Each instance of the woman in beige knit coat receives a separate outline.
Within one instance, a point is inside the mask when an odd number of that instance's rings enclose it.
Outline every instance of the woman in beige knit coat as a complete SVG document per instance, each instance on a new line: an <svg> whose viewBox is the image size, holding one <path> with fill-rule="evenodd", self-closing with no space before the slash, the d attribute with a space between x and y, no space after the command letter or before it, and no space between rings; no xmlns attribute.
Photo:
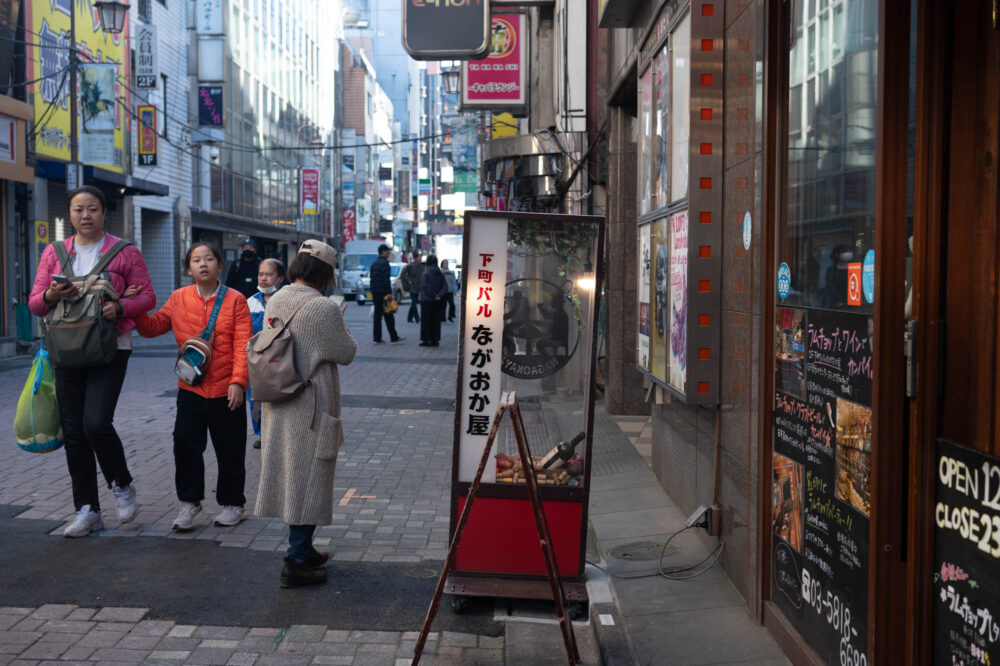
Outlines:
<svg viewBox="0 0 1000 666"><path fill-rule="evenodd" d="M312 377L311 384L297 397L281 403L262 403L262 456L260 482L255 511L257 515L282 518L289 526L289 546L280 579L281 587L321 584L327 579L323 567L330 554L314 550L312 539L316 526L330 524L332 517L334 474L337 455L344 437L340 417L340 393L338 365L351 364L356 352L356 344L345 324L340 310L334 302L319 293L333 282L335 254L331 247L318 240L309 240L303 244L288 270L289 285L278 292L268 301L264 316L265 329L279 320L287 322L294 341L295 366L301 378Z"/></svg>

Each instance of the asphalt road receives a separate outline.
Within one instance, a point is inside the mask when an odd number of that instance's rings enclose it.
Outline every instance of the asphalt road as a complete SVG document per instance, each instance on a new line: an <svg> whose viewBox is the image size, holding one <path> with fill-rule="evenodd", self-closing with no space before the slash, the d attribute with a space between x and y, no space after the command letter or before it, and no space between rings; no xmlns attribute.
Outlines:
<svg viewBox="0 0 1000 666"><path fill-rule="evenodd" d="M3 605L29 607L50 603L65 603L88 607L122 606L151 608L147 618L172 620L184 624L278 627L300 624L320 624L350 630L419 631L442 563L426 561L417 564L332 562L327 566L329 579L324 586L286 590L278 587L281 553L222 547L211 541L136 537L69 539L47 536L63 523L13 518L26 508L0 504L0 558L6 571L0 579L0 599ZM462 616L440 611L434 629L498 636L504 627L493 620L493 603L472 604Z"/></svg>

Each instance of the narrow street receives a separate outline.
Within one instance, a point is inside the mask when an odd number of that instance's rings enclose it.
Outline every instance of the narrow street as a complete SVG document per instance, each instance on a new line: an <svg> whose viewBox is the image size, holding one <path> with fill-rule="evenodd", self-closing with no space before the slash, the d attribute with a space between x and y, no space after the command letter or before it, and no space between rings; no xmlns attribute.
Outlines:
<svg viewBox="0 0 1000 666"><path fill-rule="evenodd" d="M33 455L7 445L0 454L0 556L8 569L0 580L0 661L57 659L206 663L329 663L393 663L397 657L408 661L447 549L456 325L444 324L441 348L419 348L417 326L398 317L400 334L408 339L399 345L372 345L368 308L351 304L346 319L360 347L354 363L341 370L345 443L338 458L333 524L318 528L316 545L332 552L328 584L314 589L283 590L277 586L287 531L283 522L251 517L236 528L217 528L210 521L218 509L212 495L216 476L213 452L205 453L208 497L191 533L173 533L169 527L176 513L171 448L176 389L172 368L173 339L137 340L116 417L142 506L135 522L119 527L110 491L101 491L106 529L95 537L73 540L62 538L62 527L73 511L64 453ZM464 615L456 615L443 603L426 654L465 662L504 663L503 623L496 621L493 603L471 604ZM18 395L28 369L22 361L0 369L0 392L9 397ZM257 490L260 452L249 446L247 450L247 507L252 509ZM15 400L7 399L0 407L0 421L12 422Z"/></svg>

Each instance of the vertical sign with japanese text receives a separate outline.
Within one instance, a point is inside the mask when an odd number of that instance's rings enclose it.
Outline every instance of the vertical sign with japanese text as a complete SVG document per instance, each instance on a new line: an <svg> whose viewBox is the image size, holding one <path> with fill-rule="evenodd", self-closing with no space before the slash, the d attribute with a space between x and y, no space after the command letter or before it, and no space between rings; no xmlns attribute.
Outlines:
<svg viewBox="0 0 1000 666"><path fill-rule="evenodd" d="M303 215L316 215L318 210L318 204L320 184L320 176L319 169L315 168L302 168L300 171L300 213Z"/></svg>
<svg viewBox="0 0 1000 666"><path fill-rule="evenodd" d="M139 24L136 29L133 43L135 47L135 80L137 89L156 89L159 76L156 26L152 25Z"/></svg>
<svg viewBox="0 0 1000 666"><path fill-rule="evenodd" d="M472 217L465 235L467 262L463 272L464 291L463 344L460 378L460 403L455 407L460 415L458 481L472 482L490 430L490 425L501 394L501 361L504 324L508 221L504 218ZM495 466L487 465L482 481L492 483L497 479Z"/></svg>
<svg viewBox="0 0 1000 666"><path fill-rule="evenodd" d="M224 23L223 4L222 0L196 0L195 4L196 24L196 33L199 35L216 35L223 34L224 30Z"/></svg>
<svg viewBox="0 0 1000 666"><path fill-rule="evenodd" d="M349 242L355 240L356 236L356 223L355 210L352 208L345 208L342 213L342 232L343 242Z"/></svg>
<svg viewBox="0 0 1000 666"><path fill-rule="evenodd" d="M517 107L527 104L527 18L525 14L498 14L491 17L491 30L490 53L485 59L477 61L462 61L462 105L477 107Z"/></svg>
<svg viewBox="0 0 1000 666"><path fill-rule="evenodd" d="M199 126L206 127L222 127L224 123L223 118L223 91L222 86L200 85L198 88L198 116Z"/></svg>
<svg viewBox="0 0 1000 666"><path fill-rule="evenodd" d="M140 166L157 166L157 136L156 129L157 125L156 110L155 106L149 105L138 105L137 110L138 122L138 162Z"/></svg>

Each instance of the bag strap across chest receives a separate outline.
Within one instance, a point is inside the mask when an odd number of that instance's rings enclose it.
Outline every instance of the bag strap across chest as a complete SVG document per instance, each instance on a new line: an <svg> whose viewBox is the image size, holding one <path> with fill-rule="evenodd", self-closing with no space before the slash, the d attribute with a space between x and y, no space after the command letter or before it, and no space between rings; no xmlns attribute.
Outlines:
<svg viewBox="0 0 1000 666"><path fill-rule="evenodd" d="M219 313L228 288L224 285L220 285L217 292L216 299L209 317L207 324L200 337L206 341L210 339L214 330Z"/></svg>
<svg viewBox="0 0 1000 666"><path fill-rule="evenodd" d="M65 243L61 241L54 243L53 246L59 261L61 274L67 277L88 277L92 275L100 275L107 267L116 255L128 245L133 245L132 242L125 240L118 240L107 252L100 255L98 261L90 271L84 276L75 276L69 254L66 249Z"/></svg>

